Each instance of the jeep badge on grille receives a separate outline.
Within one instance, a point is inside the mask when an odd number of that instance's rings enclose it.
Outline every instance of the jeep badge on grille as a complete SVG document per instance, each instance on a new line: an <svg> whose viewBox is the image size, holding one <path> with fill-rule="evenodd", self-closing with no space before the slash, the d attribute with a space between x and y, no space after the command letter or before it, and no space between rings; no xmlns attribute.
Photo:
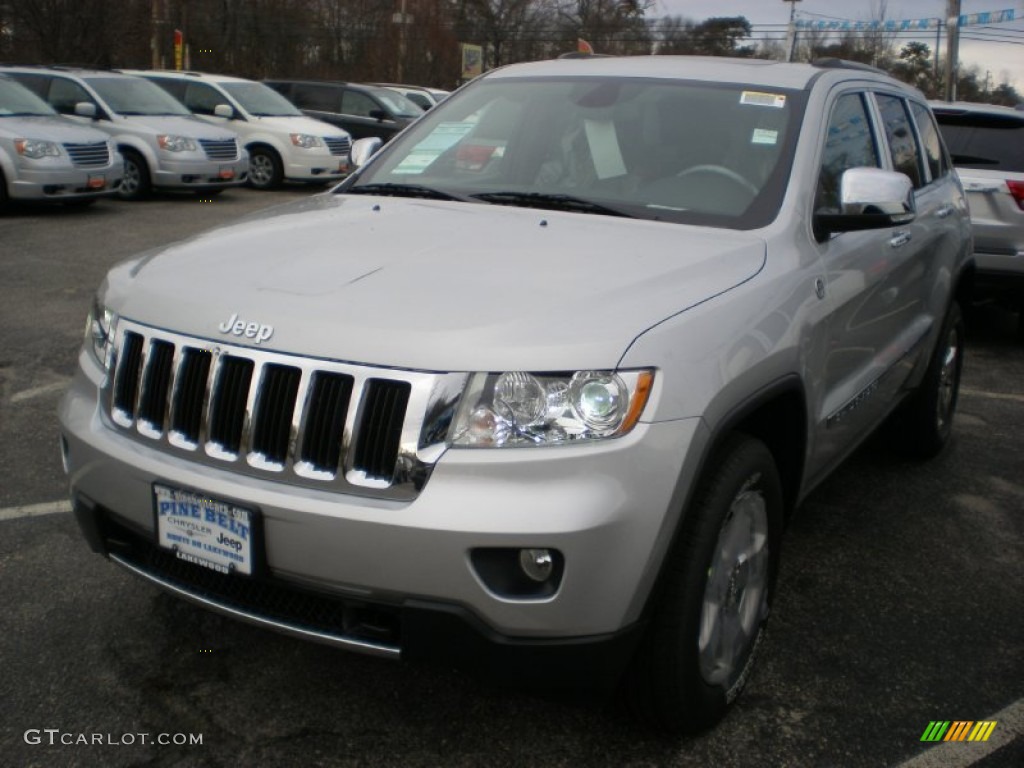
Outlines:
<svg viewBox="0 0 1024 768"><path fill-rule="evenodd" d="M229 333L236 336L254 339L256 344L258 344L271 338L274 331L273 327L255 322L251 322L240 319L237 313L234 313L223 323L218 326L218 330L222 333Z"/></svg>

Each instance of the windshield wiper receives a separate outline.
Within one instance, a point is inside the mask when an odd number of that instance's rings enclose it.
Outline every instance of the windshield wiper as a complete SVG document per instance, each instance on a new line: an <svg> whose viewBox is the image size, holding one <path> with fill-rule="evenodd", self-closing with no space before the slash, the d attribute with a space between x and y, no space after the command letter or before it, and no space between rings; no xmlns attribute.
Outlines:
<svg viewBox="0 0 1024 768"><path fill-rule="evenodd" d="M494 192L477 194L472 196L476 199L493 204L541 208L542 209L567 211L633 218L632 215L621 210L585 199L564 194L513 192Z"/></svg>
<svg viewBox="0 0 1024 768"><path fill-rule="evenodd" d="M354 185L341 191L346 194L371 194L376 195L452 201L470 202L469 198L442 191L421 185L392 183L370 183L359 185Z"/></svg>

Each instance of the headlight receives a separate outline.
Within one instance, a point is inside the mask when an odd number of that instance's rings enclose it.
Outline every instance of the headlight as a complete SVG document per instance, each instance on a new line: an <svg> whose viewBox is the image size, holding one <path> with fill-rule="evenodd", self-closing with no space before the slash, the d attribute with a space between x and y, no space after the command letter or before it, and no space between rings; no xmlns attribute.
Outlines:
<svg viewBox="0 0 1024 768"><path fill-rule="evenodd" d="M17 153L28 158L37 159L45 157L57 157L61 154L59 146L57 143L49 141L29 139L17 139L14 143Z"/></svg>
<svg viewBox="0 0 1024 768"><path fill-rule="evenodd" d="M293 144L294 145L306 149L324 146L324 142L320 137L304 134L290 134L290 138Z"/></svg>
<svg viewBox="0 0 1024 768"><path fill-rule="evenodd" d="M160 148L172 152L197 151L197 144L190 138L182 136L170 135L159 135L157 138Z"/></svg>
<svg viewBox="0 0 1024 768"><path fill-rule="evenodd" d="M545 374L523 372L479 373L472 375L463 396L452 432L452 445L459 447L503 447L562 444L620 436L629 432L638 421L649 396L654 376L652 370L634 371L581 371L573 373Z"/></svg>
<svg viewBox="0 0 1024 768"><path fill-rule="evenodd" d="M85 331L85 348L102 368L107 369L114 338L117 316L110 310L105 307L95 298L87 319Z"/></svg>

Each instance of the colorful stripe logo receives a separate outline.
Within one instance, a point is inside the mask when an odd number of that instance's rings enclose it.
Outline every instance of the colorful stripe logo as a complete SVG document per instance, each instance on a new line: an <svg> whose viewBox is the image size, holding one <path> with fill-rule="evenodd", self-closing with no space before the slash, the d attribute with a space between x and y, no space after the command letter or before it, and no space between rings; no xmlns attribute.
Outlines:
<svg viewBox="0 0 1024 768"><path fill-rule="evenodd" d="M964 741L981 742L988 741L998 721L931 721L921 737L920 741L927 742L952 741Z"/></svg>

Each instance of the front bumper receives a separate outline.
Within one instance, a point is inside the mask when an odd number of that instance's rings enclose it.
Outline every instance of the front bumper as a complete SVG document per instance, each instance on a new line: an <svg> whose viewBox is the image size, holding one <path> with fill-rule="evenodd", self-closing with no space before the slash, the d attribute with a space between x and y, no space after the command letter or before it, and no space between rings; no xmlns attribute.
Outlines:
<svg viewBox="0 0 1024 768"><path fill-rule="evenodd" d="M89 169L68 167L60 169L52 168L19 168L19 175L9 186L11 198L21 200L54 201L92 198L115 195L123 177L123 165L118 163ZM103 187L96 188L97 179L102 181Z"/></svg>
<svg viewBox="0 0 1024 768"><path fill-rule="evenodd" d="M205 190L239 186L247 182L249 165L248 152L243 152L236 160L183 159L169 158L167 152L161 152L159 159L159 166L152 179L153 186L158 188L175 189Z"/></svg>
<svg viewBox="0 0 1024 768"><path fill-rule="evenodd" d="M345 178L350 170L348 154L342 155L331 155L325 148L321 151L296 149L288 153L284 160L284 166L283 173L285 178L292 181L313 182L336 182Z"/></svg>
<svg viewBox="0 0 1024 768"><path fill-rule="evenodd" d="M681 481L690 475L694 445L702 436L698 420L639 425L629 436L598 445L530 449L450 450L438 461L420 496L409 502L364 498L297 487L202 466L131 441L111 428L97 400L97 382L80 369L61 407L62 433L75 508L93 547L165 588L225 613L294 634L358 650L408 658L460 658L462 653L441 638L466 635L484 658L507 651L529 658L547 647L585 649L578 661L630 647L674 526ZM265 568L257 577L227 576L176 560L155 546L153 483L194 490L260 511ZM544 548L556 551L565 559L561 581L552 594L523 597L501 593L480 571L472 556L474 550ZM317 603L298 618L275 606L297 597Z"/></svg>

